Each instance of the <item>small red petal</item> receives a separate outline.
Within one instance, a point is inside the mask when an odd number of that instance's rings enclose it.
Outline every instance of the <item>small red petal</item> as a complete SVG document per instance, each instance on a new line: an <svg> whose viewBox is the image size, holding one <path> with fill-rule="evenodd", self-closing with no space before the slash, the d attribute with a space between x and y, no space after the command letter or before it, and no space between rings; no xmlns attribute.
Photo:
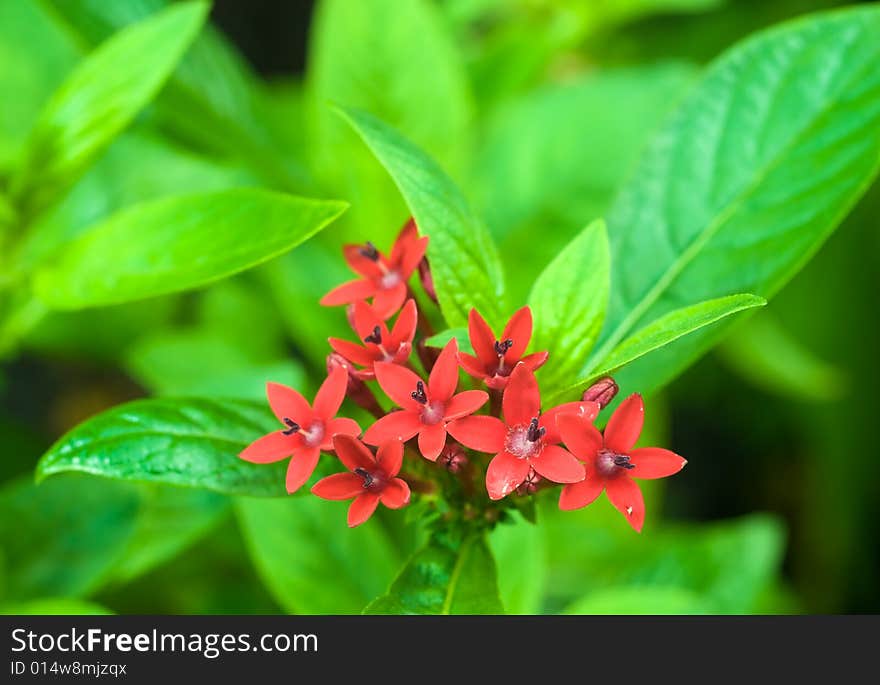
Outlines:
<svg viewBox="0 0 880 685"><path fill-rule="evenodd" d="M642 494L637 484L625 475L610 479L605 482L606 493L614 506L622 513L634 530L640 532L643 526L645 515L645 508Z"/></svg>
<svg viewBox="0 0 880 685"><path fill-rule="evenodd" d="M327 422L335 416L344 400L348 383L348 372L345 368L338 366L332 369L320 387L316 395L313 407L315 416Z"/></svg>
<svg viewBox="0 0 880 685"><path fill-rule="evenodd" d="M442 422L431 425L423 425L420 430L418 436L418 445L422 456L430 461L436 461L445 446L447 433L445 426Z"/></svg>
<svg viewBox="0 0 880 685"><path fill-rule="evenodd" d="M336 454L349 471L353 471L358 468L362 468L370 471L374 469L376 465L376 461L371 451L358 439L344 433L334 436L333 441L333 447Z"/></svg>
<svg viewBox="0 0 880 685"><path fill-rule="evenodd" d="M335 306L352 303L373 296L377 291L377 287L374 282L369 280L360 279L347 282L340 285L330 291L320 300L320 304L324 306Z"/></svg>
<svg viewBox="0 0 880 685"><path fill-rule="evenodd" d="M510 339L512 344L505 354L504 359L506 364L512 365L517 363L522 356L531 338L533 325L532 314L529 307L525 306L518 310L511 318L506 325L501 337L502 341Z"/></svg>
<svg viewBox="0 0 880 685"><path fill-rule="evenodd" d="M504 423L496 417L479 415L481 416L469 416L453 421L447 425L447 430L457 441L470 448L480 452L491 453L497 453L503 451L507 433L507 429Z"/></svg>
<svg viewBox="0 0 880 685"><path fill-rule="evenodd" d="M486 485L488 494L493 501L501 499L517 488L526 479L531 467L528 460L518 458L508 452L504 451L496 455L489 464L486 475Z"/></svg>
<svg viewBox="0 0 880 685"><path fill-rule="evenodd" d="M502 399L502 406L505 422L510 426L528 424L532 418L540 416L540 395L537 381L533 372L523 365L518 364L511 374Z"/></svg>
<svg viewBox="0 0 880 685"><path fill-rule="evenodd" d="M355 527L362 524L372 516L379 502L379 495L370 492L366 492L356 497L349 507L347 521L349 527Z"/></svg>
<svg viewBox="0 0 880 685"><path fill-rule="evenodd" d="M307 448L298 451L290 461L286 475L286 488L288 493L292 494L308 481L314 471L320 456L320 450L317 448Z"/></svg>
<svg viewBox="0 0 880 685"><path fill-rule="evenodd" d="M352 342L336 338L329 338L329 343L333 350L344 357L347 361L364 366L372 366L372 364L378 357L370 349Z"/></svg>
<svg viewBox="0 0 880 685"><path fill-rule="evenodd" d="M363 277L370 279L379 279L383 274L378 262L373 260L363 255L364 245L358 245L348 244L343 247L343 253L345 260L351 269Z"/></svg>
<svg viewBox="0 0 880 685"><path fill-rule="evenodd" d="M483 366L479 360L474 356L463 352L459 352L459 361L462 367L469 375L475 378L482 379L486 378L487 375Z"/></svg>
<svg viewBox="0 0 880 685"><path fill-rule="evenodd" d="M283 423L285 418L289 418L301 426L306 426L311 422L314 416L314 412L305 398L295 390L280 384L269 382L266 386L268 400L273 412L278 419Z"/></svg>
<svg viewBox="0 0 880 685"><path fill-rule="evenodd" d="M530 459L531 466L544 478L557 483L574 483L582 481L586 474L584 467L571 453L556 445L546 445L539 455Z"/></svg>
<svg viewBox="0 0 880 685"><path fill-rule="evenodd" d="M526 366L533 371L535 371L542 366L547 360L549 356L549 352L545 351L537 352L527 355L520 360Z"/></svg>
<svg viewBox="0 0 880 685"><path fill-rule="evenodd" d="M498 357L494 347L496 340L494 334L486 322L476 309L471 309L468 319L468 327L471 344L482 367L491 368L497 364Z"/></svg>
<svg viewBox="0 0 880 685"><path fill-rule="evenodd" d="M396 364L385 362L377 362L374 366L377 380L382 389L395 403L404 408L417 412L421 411L422 405L412 398L412 393L417 390L417 384L421 379L410 370Z"/></svg>
<svg viewBox="0 0 880 685"><path fill-rule="evenodd" d="M615 411L609 420L604 433L605 445L618 454L627 454L634 446L642 430L644 418L644 407L641 395L635 393L626 398Z"/></svg>
<svg viewBox="0 0 880 685"><path fill-rule="evenodd" d="M386 320L400 310L407 296L407 286L405 282L401 282L391 288L377 290L374 296L372 306L377 315Z"/></svg>
<svg viewBox="0 0 880 685"><path fill-rule="evenodd" d="M360 427L357 422L349 418L342 417L330 420L325 425L325 435L324 440L321 445L322 450L329 451L333 449L332 438L341 434L357 437L361 431Z"/></svg>
<svg viewBox="0 0 880 685"><path fill-rule="evenodd" d="M604 488L604 484L602 480L598 478L589 476L580 482L565 485L562 489L559 500L559 508L566 511L578 509L586 506L590 504L600 495Z"/></svg>
<svg viewBox="0 0 880 685"><path fill-rule="evenodd" d="M456 338L451 338L445 346L438 357L430 373L428 384L428 394L429 400L434 401L446 402L451 398L457 386L458 380L458 350Z"/></svg>
<svg viewBox="0 0 880 685"><path fill-rule="evenodd" d="M320 480L311 488L311 492L317 496L329 500L344 500L359 496L364 492L363 486L364 482L362 478L352 473L338 473L326 477Z"/></svg>
<svg viewBox="0 0 880 685"><path fill-rule="evenodd" d="M375 327L378 326L380 330L380 335L383 341L389 341L390 335L384 320L378 316L371 306L364 301L361 300L354 303L352 314L353 327L359 338L362 340L373 333Z"/></svg>
<svg viewBox="0 0 880 685"><path fill-rule="evenodd" d="M411 250L418 239L418 231L417 226L413 218L409 218L405 223L398 234L392 246L390 257L390 261L393 266L398 266L402 261L406 253Z"/></svg>
<svg viewBox="0 0 880 685"><path fill-rule="evenodd" d="M380 445L389 440L397 439L407 441L416 435L423 426L418 414L409 410L393 411L379 419L365 431L363 440L368 444L375 445Z"/></svg>
<svg viewBox="0 0 880 685"><path fill-rule="evenodd" d="M482 407L488 400L488 395L485 391L471 390L456 394L446 403L444 417L445 421L450 421L464 417L473 413Z"/></svg>
<svg viewBox="0 0 880 685"><path fill-rule="evenodd" d="M290 456L293 452L301 447L301 439L294 435L284 435L280 430L258 438L239 454L240 458L253 463L273 463Z"/></svg>
<svg viewBox="0 0 880 685"><path fill-rule="evenodd" d="M418 316L418 312L416 304L413 299L409 299L404 305L394 325L390 335L391 343L391 348L398 347L404 343L412 343L416 331Z"/></svg>
<svg viewBox="0 0 880 685"><path fill-rule="evenodd" d="M595 463L598 451L602 449L604 445L601 434L591 422L584 417L576 414L563 414L557 418L556 422L562 441L571 452L580 460L591 465Z"/></svg>
<svg viewBox="0 0 880 685"><path fill-rule="evenodd" d="M685 459L671 451L661 448L648 447L632 450L629 454L633 467L627 475L633 478L646 479L654 479L666 477L677 473L688 463Z"/></svg>
<svg viewBox="0 0 880 685"><path fill-rule="evenodd" d="M404 446L402 441L398 439L393 439L384 442L378 447L376 459L378 467L383 471L386 476L391 477L395 476L399 473L403 460Z"/></svg>
<svg viewBox="0 0 880 685"><path fill-rule="evenodd" d="M383 505L392 509L398 509L408 504L411 496L410 488L406 482L399 478L392 478L386 485L380 494L380 499Z"/></svg>
<svg viewBox="0 0 880 685"><path fill-rule="evenodd" d="M428 241L428 236L417 239L412 245L409 245L400 262L399 270L403 278L408 279L418 266L419 262L424 258L427 249Z"/></svg>

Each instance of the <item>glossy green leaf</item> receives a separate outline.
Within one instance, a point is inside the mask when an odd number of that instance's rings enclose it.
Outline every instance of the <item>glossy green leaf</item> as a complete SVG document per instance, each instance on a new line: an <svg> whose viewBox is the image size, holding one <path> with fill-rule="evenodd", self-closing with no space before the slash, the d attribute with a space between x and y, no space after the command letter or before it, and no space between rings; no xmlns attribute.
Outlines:
<svg viewBox="0 0 880 685"><path fill-rule="evenodd" d="M283 496L286 462L259 465L243 461L237 456L249 443L279 426L265 405L242 401L199 399L184 400L150 399L135 401L112 408L84 422L62 437L40 460L36 471L39 479L66 471L79 471L119 479L203 488L223 493L259 496Z"/></svg>
<svg viewBox="0 0 880 685"><path fill-rule="evenodd" d="M112 611L101 605L96 603L78 599L62 598L46 598L36 599L26 602L15 602L0 604L0 614L11 615L113 615Z"/></svg>
<svg viewBox="0 0 880 685"><path fill-rule="evenodd" d="M608 301L610 261L607 236L604 222L598 219L588 226L548 265L535 282L528 300L534 319L534 331L531 344L532 350L547 350L550 354L547 364L541 370L542 389L548 390L566 385L582 366L599 335Z"/></svg>
<svg viewBox="0 0 880 685"><path fill-rule="evenodd" d="M493 242L485 227L473 213L461 192L435 161L389 126L366 112L345 108L342 113L393 177L423 235L429 236L428 254L431 264L435 287L443 314L450 326L466 326L469 310L476 307L491 324L497 325L502 317L504 284L500 260Z"/></svg>
<svg viewBox="0 0 880 685"><path fill-rule="evenodd" d="M470 341L468 330L465 328L454 328L442 331L426 339L425 344L430 347L443 348L451 339L455 338L458 344L459 350L471 354L475 354Z"/></svg>
<svg viewBox="0 0 880 685"><path fill-rule="evenodd" d="M875 177L880 159L880 72L875 68L880 58L880 9L868 6L808 16L754 35L720 57L659 133L607 217L612 250L612 292L606 328L592 367L635 328L682 306L732 292L751 292L767 297L779 289L817 249ZM696 355L692 353L653 368L653 375L667 378ZM705 349L713 333L698 333Z"/></svg>
<svg viewBox="0 0 880 685"><path fill-rule="evenodd" d="M694 593L684 588L660 586L624 586L604 589L590 594L566 607L565 614L590 615L697 615L714 613L706 602Z"/></svg>
<svg viewBox="0 0 880 685"><path fill-rule="evenodd" d="M503 614L497 581L495 561L484 537L474 534L460 541L440 534L433 536L425 546L413 555L392 584L387 594L373 601L363 612L369 614Z"/></svg>
<svg viewBox="0 0 880 685"><path fill-rule="evenodd" d="M311 496L297 499L261 500L240 497L236 502L238 518L254 564L259 574L278 602L290 613L321 614L344 614L359 613L368 602L386 589L399 564L398 555L376 517L354 529L348 529L345 522L347 503L330 502Z"/></svg>
<svg viewBox="0 0 880 685"><path fill-rule="evenodd" d="M176 5L113 36L82 62L56 92L44 109L29 137L23 161L13 181L13 187L20 204L32 211L45 205L71 184L90 163L156 94L198 32L207 14L208 4L201 2L189 2Z"/></svg>
<svg viewBox="0 0 880 685"><path fill-rule="evenodd" d="M489 545L497 564L499 594L506 613L511 614L528 615L541 613L548 572L544 537L538 525L518 517L495 527L489 536Z"/></svg>
<svg viewBox="0 0 880 685"><path fill-rule="evenodd" d="M391 181L377 160L357 142L357 134L335 115L327 103L336 103L370 112L395 128L453 173L459 168L472 115L470 94L462 57L434 3L429 0L323 0L316 4L309 45L307 81L313 112L313 165L333 192L352 201L352 230L344 237L352 242L369 239L381 246L398 228L405 210Z"/></svg>
<svg viewBox="0 0 880 685"><path fill-rule="evenodd" d="M53 262L42 268L36 275L35 288L39 298L52 308L72 309L120 303L197 287L262 263L293 248L326 226L345 209L344 203L306 199L262 190L241 188L211 193L176 196L142 204L115 214L77 239Z"/></svg>

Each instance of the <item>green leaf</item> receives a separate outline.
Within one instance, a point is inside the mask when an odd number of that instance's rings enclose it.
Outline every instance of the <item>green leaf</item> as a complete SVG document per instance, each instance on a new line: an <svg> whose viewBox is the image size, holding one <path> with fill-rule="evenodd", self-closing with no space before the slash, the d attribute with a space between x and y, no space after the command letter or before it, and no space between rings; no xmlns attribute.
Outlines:
<svg viewBox="0 0 880 685"><path fill-rule="evenodd" d="M696 615L713 613L708 605L698 595L684 588L659 586L625 586L617 588L613 587L597 591L577 600L566 608L564 613L582 615Z"/></svg>
<svg viewBox="0 0 880 685"><path fill-rule="evenodd" d="M505 522L495 527L489 536L489 544L497 564L499 594L506 613L522 615L540 614L547 581L547 562L543 536L538 526L522 518L518 517L511 522Z"/></svg>
<svg viewBox="0 0 880 685"><path fill-rule="evenodd" d="M377 160L357 142L357 135L326 106L329 101L368 111L394 127L453 173L460 168L472 114L471 97L462 57L434 3L427 0L364 0L354 3L344 0L324 0L316 4L311 31L307 78L313 118L313 167L335 193L350 200L355 209L348 218L355 224L344 239L361 242L366 237L381 245L385 230L397 230L404 210L395 188Z"/></svg>
<svg viewBox="0 0 880 685"><path fill-rule="evenodd" d="M398 555L376 517L354 529L346 529L345 512L348 503L329 502L313 497L295 499L267 500L240 498L236 501L238 519L256 569L275 598L288 612L311 614L344 614L359 613L368 602L387 587L398 565Z"/></svg>
<svg viewBox="0 0 880 685"><path fill-rule="evenodd" d="M542 388L549 390L566 384L582 367L600 332L608 300L610 267L607 234L603 220L597 220L589 225L548 265L535 282L528 300L534 317L534 332L531 344L532 350L547 350L550 354L548 361L541 371Z"/></svg>
<svg viewBox="0 0 880 685"><path fill-rule="evenodd" d="M0 614L7 615L113 615L112 611L99 604L83 600L61 597L63 598L44 598L23 602L16 602L0 604Z"/></svg>
<svg viewBox="0 0 880 685"><path fill-rule="evenodd" d="M495 562L484 536L472 535L460 540L435 534L424 547L413 555L392 584L387 594L370 603L363 612L369 614L502 614L503 610L498 590Z"/></svg>
<svg viewBox="0 0 880 685"><path fill-rule="evenodd" d="M658 134L607 217L612 250L612 291L606 327L591 367L636 328L682 306L733 292L752 292L764 297L774 294L818 248L875 178L880 158L880 72L875 68L880 58L880 9L868 6L808 16L757 34L736 46L711 65L702 80ZM696 356L691 354L652 369L653 376L665 378ZM698 334L704 348L712 341L713 331Z"/></svg>
<svg viewBox="0 0 880 685"><path fill-rule="evenodd" d="M68 475L37 486L29 478L11 482L0 489L0 547L7 562L5 573L6 597L17 602L49 596L84 596L96 590L107 578L133 532L140 504L137 489L132 485Z"/></svg>
<svg viewBox="0 0 880 685"><path fill-rule="evenodd" d="M452 328L438 333L426 339L425 344L430 347L443 348L451 339L455 338L458 343L459 350L471 354L475 354L470 341L468 329L464 328Z"/></svg>
<svg viewBox="0 0 880 685"><path fill-rule="evenodd" d="M142 204L115 214L71 243L58 259L39 270L35 278L35 292L48 306L59 309L74 309L120 303L194 288L257 265L293 248L326 226L345 209L344 203L306 199L262 190L241 188L211 193L176 196Z"/></svg>
<svg viewBox="0 0 880 685"><path fill-rule="evenodd" d="M13 181L14 196L30 213L47 204L69 186L90 163L156 94L198 32L207 14L208 4L201 2L189 2L176 5L113 36L82 62L52 97L32 130L26 147L24 159Z"/></svg>
<svg viewBox="0 0 880 685"><path fill-rule="evenodd" d="M433 278L441 309L448 324L453 327L466 325L469 310L474 307L493 325L498 325L502 320L504 286L501 265L496 248L486 228L472 212L461 192L435 161L389 126L366 112L342 108L341 112L392 176L409 207L422 234L429 236L428 255L431 262Z"/></svg>
<svg viewBox="0 0 880 685"><path fill-rule="evenodd" d="M184 400L151 399L135 401L112 408L84 422L62 437L42 458L37 467L37 479L67 471L78 471L119 479L203 488L223 493L259 496L285 496L284 482L285 462L270 464L254 464L241 460L238 455L249 443L278 427L278 423L264 406L243 401L198 399Z"/></svg>

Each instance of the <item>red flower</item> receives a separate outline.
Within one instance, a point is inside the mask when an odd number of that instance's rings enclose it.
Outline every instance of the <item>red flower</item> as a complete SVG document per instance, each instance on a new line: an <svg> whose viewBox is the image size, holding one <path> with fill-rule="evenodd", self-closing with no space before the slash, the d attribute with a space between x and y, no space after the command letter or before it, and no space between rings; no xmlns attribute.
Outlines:
<svg viewBox="0 0 880 685"><path fill-rule="evenodd" d="M455 394L458 380L457 342L452 338L441 352L430 374L427 385L412 371L398 365L379 361L374 366L377 380L386 394L403 409L381 418L365 432L364 441L369 444L378 445L395 438L405 441L418 434L418 444L421 454L427 459L435 461L443 449L446 439L448 422L461 418L478 410L488 399L487 393L477 390Z"/></svg>
<svg viewBox="0 0 880 685"><path fill-rule="evenodd" d="M599 412L596 402L575 402L561 405L543 414L540 411L540 395L534 372L521 362L515 367L503 394L502 405L504 420L489 416L471 416L455 421L448 426L448 431L456 440L475 450L495 454L487 469L486 486L491 499L498 500L512 492L528 478L531 469L544 478L557 483L575 483L584 479L585 470L575 457L558 445L561 440L556 423L557 417L565 413L573 413L583 417L585 421L592 421Z"/></svg>
<svg viewBox="0 0 880 685"><path fill-rule="evenodd" d="M581 417L569 415L559 417L558 424L565 445L585 464L587 474L585 480L563 487L559 502L560 509L571 510L583 507L591 503L605 490L613 505L622 513L633 528L640 533L644 522L645 510L642 493L632 478L647 479L662 478L679 472L687 462L680 456L668 450L651 447L632 449L642 430L644 414L643 400L639 394L633 394L620 405L609 420L603 436L590 422Z"/></svg>
<svg viewBox="0 0 880 685"><path fill-rule="evenodd" d="M296 390L276 383L267 383L267 394L270 406L278 419L285 425L284 429L270 433L256 440L240 453L240 458L255 463L272 463L292 455L287 471L286 486L289 493L295 492L310 478L317 464L321 450L330 451L333 446L332 439L336 434L358 435L361 429L354 420L347 418L334 418L345 396L348 380L348 370L338 366L330 373L317 392L313 408Z"/></svg>
<svg viewBox="0 0 880 685"><path fill-rule="evenodd" d="M386 320L401 308L407 296L407 282L425 254L428 237L418 238L416 225L411 218L401 231L393 246L390 258L386 258L369 242L364 245L345 245L344 250L345 258L352 270L359 274L362 278L345 283L333 289L321 299L321 305L330 306L346 304L373 297L372 305L377 315Z"/></svg>
<svg viewBox="0 0 880 685"><path fill-rule="evenodd" d="M469 337L476 356L464 353L460 354L461 365L469 375L485 380L487 386L493 389L501 390L507 385L508 379L515 366L520 362L533 371L537 369L545 363L549 353L545 351L522 356L529 343L532 333L533 322L530 308L526 306L517 311L508 322L500 338L496 339L490 327L475 309L471 310L469 316Z"/></svg>
<svg viewBox="0 0 880 685"><path fill-rule="evenodd" d="M410 498L410 489L407 483L397 476L402 465L403 455L403 443L398 440L388 441L379 447L376 456L359 440L348 435L341 434L334 437L333 445L338 456L350 471L325 477L313 486L312 492L319 497L330 500L340 500L353 499L348 511L348 527L355 527L369 519L380 501L388 508L397 509L406 505Z"/></svg>
<svg viewBox="0 0 880 685"><path fill-rule="evenodd" d="M365 344L361 345L336 338L330 338L329 343L335 351L350 361L364 367L354 372L360 379L371 379L375 377L373 364L381 361L402 364L408 360L412 350L412 344L417 324L417 311L415 301L410 299L405 304L390 332L384 320L377 316L372 307L363 301L356 302L353 307L353 327Z"/></svg>

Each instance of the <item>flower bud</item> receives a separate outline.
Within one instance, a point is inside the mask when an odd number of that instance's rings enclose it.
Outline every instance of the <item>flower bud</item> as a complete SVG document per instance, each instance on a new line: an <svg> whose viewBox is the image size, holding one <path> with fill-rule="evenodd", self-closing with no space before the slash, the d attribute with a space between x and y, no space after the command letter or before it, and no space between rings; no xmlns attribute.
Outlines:
<svg viewBox="0 0 880 685"><path fill-rule="evenodd" d="M537 490L540 483L543 479L534 469L531 468L526 478L516 489L516 493L519 495L528 495L533 494Z"/></svg>
<svg viewBox="0 0 880 685"><path fill-rule="evenodd" d="M347 306L345 310L347 322L352 330L357 331L357 328L355 324L354 311L354 305L352 304Z"/></svg>
<svg viewBox="0 0 880 685"><path fill-rule="evenodd" d="M598 403L601 409L608 405L614 398L618 392L619 388L615 381L609 375L594 382L588 389L584 391L582 401L592 401Z"/></svg>
<svg viewBox="0 0 880 685"><path fill-rule="evenodd" d="M469 461L466 456L462 447L458 443L450 441L444 448L437 461L441 464L451 473L456 474L466 467Z"/></svg>
<svg viewBox="0 0 880 685"><path fill-rule="evenodd" d="M423 288L431 300L437 305L438 302L432 274L427 257L423 257L418 266L419 277Z"/></svg>

